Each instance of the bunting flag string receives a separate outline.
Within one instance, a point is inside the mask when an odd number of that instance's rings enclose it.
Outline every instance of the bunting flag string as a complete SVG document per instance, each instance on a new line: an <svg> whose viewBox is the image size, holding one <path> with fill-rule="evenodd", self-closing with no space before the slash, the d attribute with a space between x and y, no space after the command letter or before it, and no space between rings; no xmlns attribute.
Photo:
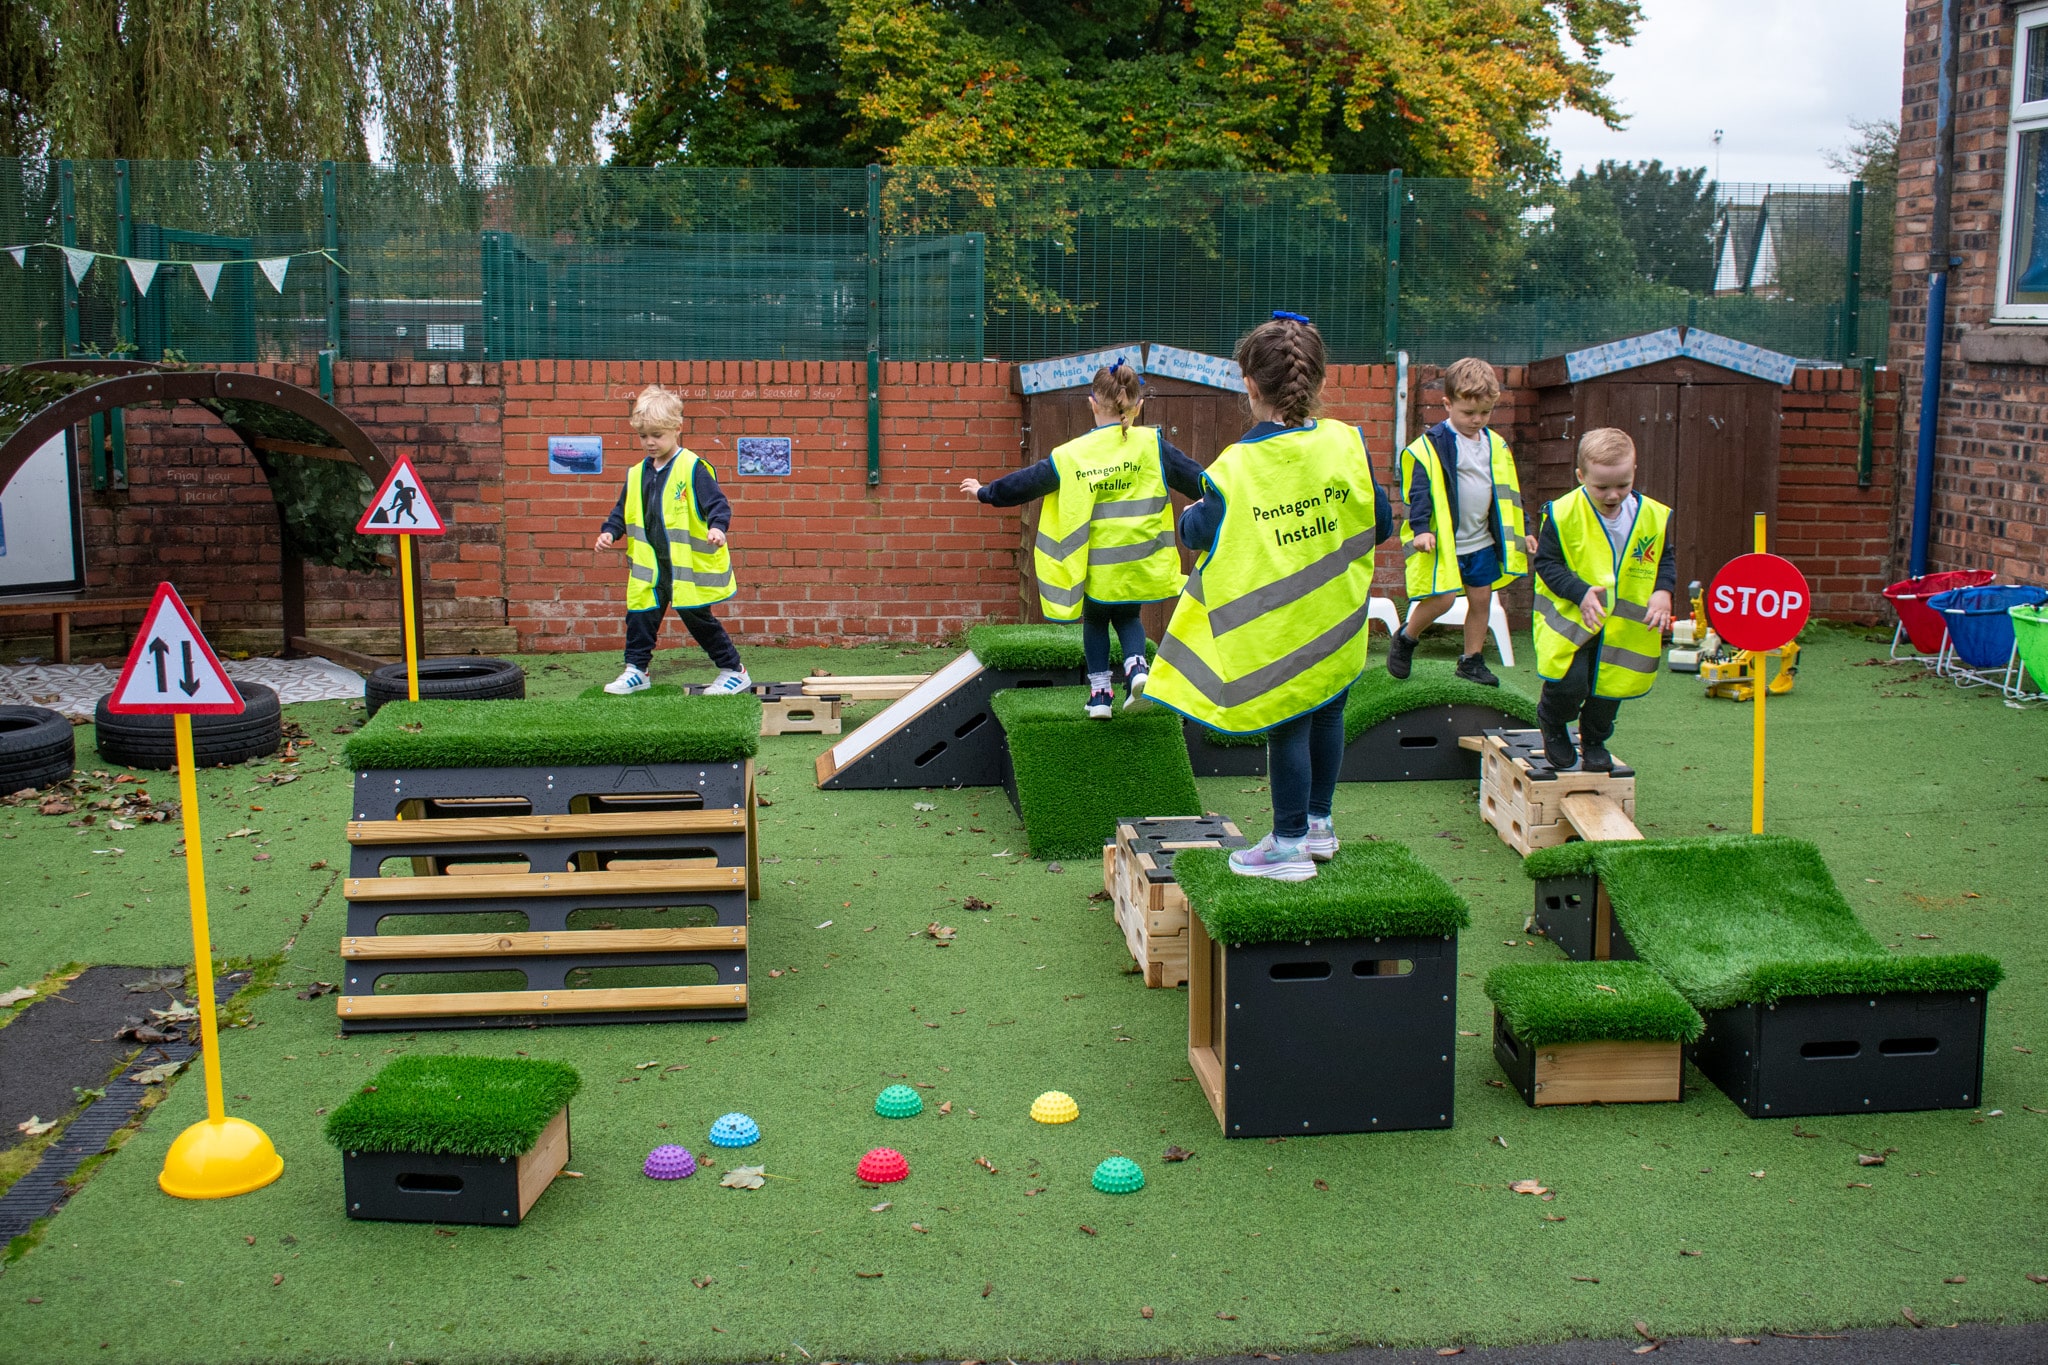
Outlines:
<svg viewBox="0 0 2048 1365"><path fill-rule="evenodd" d="M345 273L350 273L329 250L317 249L263 258L236 258L208 261L165 261L132 257L43 242L0 247L20 268L26 268L27 252L40 247L60 251L75 286L83 285L96 260L104 259L125 265L139 293L145 297L157 279L161 266L188 267L209 303L214 299L221 273L226 266L253 265L281 296L292 261L302 257L318 257Z"/></svg>

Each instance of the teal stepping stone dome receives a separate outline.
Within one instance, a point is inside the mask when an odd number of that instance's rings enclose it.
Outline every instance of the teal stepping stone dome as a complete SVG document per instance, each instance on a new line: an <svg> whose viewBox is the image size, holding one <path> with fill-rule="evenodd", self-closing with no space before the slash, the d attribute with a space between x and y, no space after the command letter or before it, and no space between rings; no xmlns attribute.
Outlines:
<svg viewBox="0 0 2048 1365"><path fill-rule="evenodd" d="M1113 1156L1100 1163L1093 1173L1091 1183L1096 1190L1110 1194L1128 1194L1143 1188L1145 1182L1141 1168L1131 1159L1120 1156Z"/></svg>
<svg viewBox="0 0 2048 1365"><path fill-rule="evenodd" d="M903 1084L893 1084L882 1090L875 1103L875 1112L881 1117L893 1119L903 1119L916 1116L922 1112L923 1106L922 1099L914 1088Z"/></svg>

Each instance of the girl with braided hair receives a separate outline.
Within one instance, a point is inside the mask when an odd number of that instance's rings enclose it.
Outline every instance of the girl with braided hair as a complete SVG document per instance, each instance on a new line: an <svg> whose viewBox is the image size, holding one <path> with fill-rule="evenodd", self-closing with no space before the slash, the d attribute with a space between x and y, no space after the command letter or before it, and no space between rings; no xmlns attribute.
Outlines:
<svg viewBox="0 0 2048 1365"><path fill-rule="evenodd" d="M1204 496L1180 518L1180 536L1199 556L1158 652L1148 696L1223 733L1267 735L1273 829L1256 847L1232 853L1229 866L1238 874L1292 881L1307 879L1339 850L1331 812L1345 745L1344 709L1349 687L1365 668L1374 547L1393 532L1392 514L1356 427L1317 415L1326 366L1322 337L1306 316L1279 311L1240 340L1236 353L1254 426L1203 475Z"/></svg>
<svg viewBox="0 0 2048 1365"><path fill-rule="evenodd" d="M1114 699L1109 636L1113 626L1118 636L1128 708L1144 695L1148 680L1145 633L1139 613L1146 603L1173 599L1185 581L1173 533L1169 488L1193 499L1203 496L1200 466L1165 439L1159 428L1137 425L1144 398L1142 379L1125 357L1095 372L1088 400L1096 425L1081 437L1058 446L1048 458L985 485L972 477L961 480L960 490L989 505L1005 508L1044 498L1035 540L1034 563L1044 615L1053 622L1079 619L1090 692L1084 707L1089 718L1109 720Z"/></svg>

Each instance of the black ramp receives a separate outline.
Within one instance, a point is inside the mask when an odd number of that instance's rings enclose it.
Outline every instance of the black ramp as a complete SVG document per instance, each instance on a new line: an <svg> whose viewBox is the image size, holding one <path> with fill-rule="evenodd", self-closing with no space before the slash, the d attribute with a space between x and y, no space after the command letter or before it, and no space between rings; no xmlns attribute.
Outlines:
<svg viewBox="0 0 2048 1365"><path fill-rule="evenodd" d="M825 790L859 790L1002 786L1004 739L991 704L995 693L1004 689L1080 685L1086 681L1083 669L1008 670L986 668L968 651L834 745L818 759L818 786Z"/></svg>

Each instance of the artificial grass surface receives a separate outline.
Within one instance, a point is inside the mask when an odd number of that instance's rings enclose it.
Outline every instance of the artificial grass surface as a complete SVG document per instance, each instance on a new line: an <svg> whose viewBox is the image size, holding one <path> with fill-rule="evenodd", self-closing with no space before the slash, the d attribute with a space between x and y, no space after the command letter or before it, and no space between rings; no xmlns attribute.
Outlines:
<svg viewBox="0 0 2048 1365"><path fill-rule="evenodd" d="M1079 624L1042 623L1025 625L981 624L966 631L967 646L986 668L1003 670L1082 669L1085 665ZM1147 658L1154 654L1154 645L1147 641Z"/></svg>
<svg viewBox="0 0 2048 1365"><path fill-rule="evenodd" d="M1616 918L1640 958L1658 968L1697 1009L1708 1010L1799 995L1832 995L1877 992L1990 990L2003 976L1997 959L1983 953L1926 953L1894 955L1857 920L1814 843L1778 836L1727 836L1698 839L1586 844L1578 855L1554 849L1529 859L1531 877L1592 869L1605 885Z"/></svg>
<svg viewBox="0 0 2048 1365"><path fill-rule="evenodd" d="M552 1119L580 1089L581 1079L573 1065L527 1058L435 1056L403 1056L385 1066L329 1115L324 1134L335 1147L349 1151L402 1152L517 1157L532 1148Z"/></svg>
<svg viewBox="0 0 2048 1365"><path fill-rule="evenodd" d="M1175 855L1173 870L1190 906L1215 941L1230 944L1383 936L1435 936L1455 933L1470 923L1469 907L1443 877L1420 862L1409 849L1395 842L1352 840L1330 862L1319 864L1316 877L1296 884L1241 876L1229 870L1227 850L1190 848Z"/></svg>
<svg viewBox="0 0 2048 1365"><path fill-rule="evenodd" d="M561 766L636 763L729 762L757 753L761 707L754 695L615 698L600 694L600 699L393 702L386 705L344 746L348 761L358 769Z"/></svg>
<svg viewBox="0 0 2048 1365"><path fill-rule="evenodd" d="M1089 690L1085 687L1011 689L997 692L991 702L1008 744L1031 856L1043 859L1099 859L1102 844L1114 835L1118 819L1203 813L1178 713L1150 705L1114 710L1109 721L1087 719L1083 709Z"/></svg>
<svg viewBox="0 0 2048 1365"><path fill-rule="evenodd" d="M351 772L334 760L350 703L288 706L312 743L302 760L199 773L218 948L273 963L278 982L222 1040L229 1109L264 1126L288 1162L276 1185L229 1201L172 1201L154 1187L166 1146L205 1106L195 1069L5 1272L0 1335L45 1362L740 1361L983 1359L1052 1360L1321 1350L1379 1341L1427 1348L1653 1332L1752 1336L1898 1324L1901 1306L1930 1322L2048 1319L2048 1237L2030 1193L2048 1180L2048 1109L2048 940L2038 933L2039 851L2048 835L2048 716L1867 661L1885 650L1862 633L1809 629L1797 690L1770 703L1770 825L1819 844L1854 910L1888 948L1998 951L2011 976L1990 998L1984 1110L1751 1122L1695 1073L1683 1105L1531 1109L1497 1081L1482 980L1493 965L1558 956L1523 927L1530 886L1459 783L1344 784L1336 792L1339 834L1400 840L1469 901L1475 926L1460 937L1455 1127L1437 1132L1226 1142L1187 1070L1186 994L1142 987L1088 866L1057 875L1021 858L1023 832L999 790L819 793L811 782L817 735L761 740L763 897L752 906L753 1016L748 1022L337 1036L331 998L298 998L316 980L337 981ZM322 1113L396 1055L507 1055L519 1050L579 1068L572 1168L517 1230L350 1223ZM184 956L187 930L176 824L113 832L0 806L0 991L71 961L168 962ZM1638 771L1638 823L1654 838L1747 824L1750 712L1670 677L1622 711L1620 740ZM749 1111L766 1134L743 1158L777 1176L755 1192L643 1178L638 1166L655 1144L700 1145L713 1117ZM788 651L746 647L757 677L930 671L958 651L899 647ZM618 673L616 655L522 657L534 697L569 697ZM1267 828L1263 780L1208 778L1197 790L1255 837ZM907 1153L911 1179L878 1194L852 1184L854 1161L877 1144ZM1087 1189L1089 1172L1115 1150L1140 1162L1148 1188L1120 1200ZM932 1085L918 1119L880 1120L873 1097L894 1079ZM1052 1129L1027 1118L1031 1098L1055 1087L1080 1100L1081 1120ZM711 678L700 652L659 654L658 679ZM1520 1179L1541 1179L1554 1202L1511 1193ZM1855 1154L1889 1149L1886 1167L1857 1168Z"/></svg>
<svg viewBox="0 0 2048 1365"><path fill-rule="evenodd" d="M1483 989L1515 1036L1523 1042L1540 1045L1598 1041L1694 1041L1704 1029L1702 1017L1653 967L1639 961L1585 962L1550 961L1502 964L1487 974Z"/></svg>
<svg viewBox="0 0 2048 1365"><path fill-rule="evenodd" d="M1347 745L1371 727L1395 716L1437 705L1465 704L1494 707L1532 726L1536 724L1535 701L1516 687L1489 688L1455 677L1455 664L1417 658L1407 680L1394 680L1380 661L1373 662L1352 685L1345 704L1345 732ZM1259 747L1268 742L1264 731L1242 734L1209 730L1208 742L1221 747Z"/></svg>

